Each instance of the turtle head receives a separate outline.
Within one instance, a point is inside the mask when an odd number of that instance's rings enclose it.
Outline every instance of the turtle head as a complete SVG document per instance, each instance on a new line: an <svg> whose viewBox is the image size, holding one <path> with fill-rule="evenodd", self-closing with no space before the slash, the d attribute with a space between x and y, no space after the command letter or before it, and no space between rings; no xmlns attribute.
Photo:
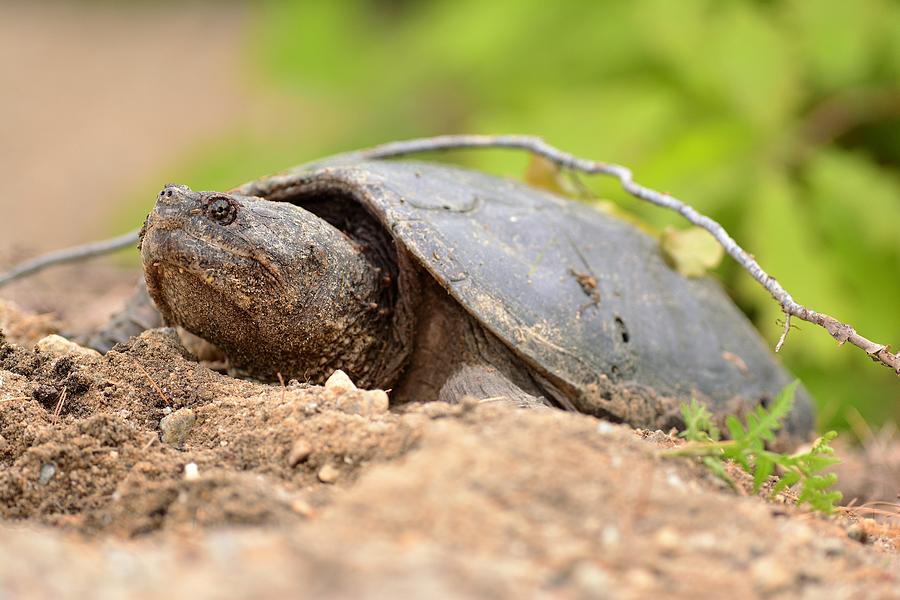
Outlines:
<svg viewBox="0 0 900 600"><path fill-rule="evenodd" d="M186 186L170 184L161 191L141 233L141 253L148 290L168 325L178 325L219 347L238 370L270 380L280 374L314 381L328 375L339 355L338 341L372 320L368 314L376 315L381 292L379 270L353 239L312 213L292 204L233 194L193 191Z"/></svg>
<svg viewBox="0 0 900 600"><path fill-rule="evenodd" d="M148 286L155 301L166 317L180 324L191 319L176 318L178 314L187 309L184 302L190 297L209 310L210 316L214 316L216 307L223 309L228 305L245 312L251 311L263 292L275 297L284 288L291 261L283 242L289 228L296 232L289 207L277 205L266 207L258 199L214 192L196 192L183 185L169 184L160 192L154 209L145 222L141 235L141 254ZM210 293L219 298L216 303Z"/></svg>

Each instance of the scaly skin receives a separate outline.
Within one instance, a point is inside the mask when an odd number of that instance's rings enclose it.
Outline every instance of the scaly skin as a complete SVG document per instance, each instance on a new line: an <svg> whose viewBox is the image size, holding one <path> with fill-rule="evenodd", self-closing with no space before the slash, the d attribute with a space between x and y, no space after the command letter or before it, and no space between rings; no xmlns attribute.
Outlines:
<svg viewBox="0 0 900 600"><path fill-rule="evenodd" d="M397 376L385 362L386 346L392 341L397 314L384 275L391 270L380 254L306 210L287 203L272 203L258 198L209 192L194 192L185 186L167 185L159 195L156 206L145 222L141 238L141 252L148 292L168 325L178 325L221 348L237 371L270 381L281 376L319 383L335 369L341 368L362 386L389 385Z"/></svg>

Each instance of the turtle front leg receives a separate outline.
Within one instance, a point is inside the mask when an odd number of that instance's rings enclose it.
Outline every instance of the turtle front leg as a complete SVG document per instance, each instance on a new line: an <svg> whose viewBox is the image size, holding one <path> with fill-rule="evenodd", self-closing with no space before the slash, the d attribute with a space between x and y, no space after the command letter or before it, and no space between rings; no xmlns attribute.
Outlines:
<svg viewBox="0 0 900 600"><path fill-rule="evenodd" d="M491 364L462 364L458 370L448 379L440 390L438 398L441 402L456 403L467 397L472 397L482 402L507 402L512 403L521 408L546 408L553 405L543 396L537 396L527 392L513 382L498 369Z"/></svg>
<svg viewBox="0 0 900 600"><path fill-rule="evenodd" d="M541 384L537 382L528 368L499 340L470 315L428 274L407 264L406 281L415 283L405 289L413 310L414 329L408 343L413 349L401 378L390 395L395 403L438 401L456 403L467 397L486 402L510 402L521 407L542 407L555 406Z"/></svg>

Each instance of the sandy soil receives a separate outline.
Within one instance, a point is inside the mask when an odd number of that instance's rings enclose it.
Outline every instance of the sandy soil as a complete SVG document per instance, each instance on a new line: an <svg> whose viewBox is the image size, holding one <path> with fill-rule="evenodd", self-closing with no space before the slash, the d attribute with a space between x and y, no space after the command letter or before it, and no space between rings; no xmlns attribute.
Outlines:
<svg viewBox="0 0 900 600"><path fill-rule="evenodd" d="M689 459L660 459L658 451L678 443L669 433L641 431L558 410L522 410L495 402L455 405L426 402L388 409L379 394L290 383L285 388L236 380L193 361L171 329L150 331L102 357L75 353L71 347L26 346L58 324L3 303L0 322L11 339L0 344L0 490L0 595L54 598L64 592L93 597L235 598L281 594L310 598L481 597L711 597L727 593L740 597L897 597L900 593L900 529L853 515L825 518L747 494L734 494Z"/></svg>

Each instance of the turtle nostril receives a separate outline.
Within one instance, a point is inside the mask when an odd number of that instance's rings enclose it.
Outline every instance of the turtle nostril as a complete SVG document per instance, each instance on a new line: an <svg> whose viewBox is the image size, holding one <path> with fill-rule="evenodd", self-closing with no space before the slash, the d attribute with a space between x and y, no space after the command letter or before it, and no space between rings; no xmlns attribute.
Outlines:
<svg viewBox="0 0 900 600"><path fill-rule="evenodd" d="M186 199L192 192L188 186L174 183L168 183L164 185L162 190L159 195L159 199L172 199L175 201Z"/></svg>

